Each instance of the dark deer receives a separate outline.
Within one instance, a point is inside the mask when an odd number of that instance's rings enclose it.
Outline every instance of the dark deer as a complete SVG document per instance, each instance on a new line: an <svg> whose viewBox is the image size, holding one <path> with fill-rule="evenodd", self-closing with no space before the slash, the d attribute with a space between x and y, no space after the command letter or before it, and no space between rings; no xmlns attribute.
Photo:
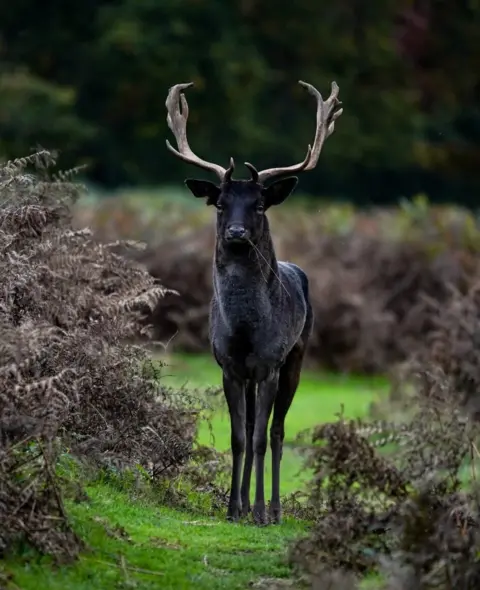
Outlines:
<svg viewBox="0 0 480 590"><path fill-rule="evenodd" d="M284 436L284 422L299 382L303 358L313 326L313 315L309 297L307 276L297 265L276 260L266 212L271 206L280 204L292 193L299 179L290 174L313 169L316 165L325 139L333 133L336 119L340 116L337 84L333 82L330 96L326 102L314 87L304 82L300 82L316 99L317 105L315 138L312 148L309 144L304 162L288 167L267 169L260 172L250 163L244 163L251 175L250 180L233 180L234 162L231 157L228 169L202 159L192 152L187 139L188 103L182 91L194 84L177 84L170 89L166 102L168 124L176 139L178 151L167 141L167 148L184 161L215 173L221 182L217 185L205 180L188 179L184 182L195 197L203 198L217 209L216 240L213 270L213 295L210 312L210 338L214 356L223 373L223 386L231 421L231 446L233 459L230 496L227 518L234 521L250 512L250 485L252 468L255 461L256 482L253 516L257 524L266 524L264 489L264 460L266 452L268 423L273 408L270 438L272 457L272 494L270 508L271 521L279 524L281 516L280 493L280 467ZM241 472L244 453L245 459L242 480Z"/></svg>

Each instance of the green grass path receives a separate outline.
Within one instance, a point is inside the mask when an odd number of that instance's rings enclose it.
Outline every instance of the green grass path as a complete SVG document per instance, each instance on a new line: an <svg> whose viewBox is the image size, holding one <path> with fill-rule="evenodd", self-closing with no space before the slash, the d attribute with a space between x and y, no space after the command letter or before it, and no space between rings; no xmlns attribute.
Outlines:
<svg viewBox="0 0 480 590"><path fill-rule="evenodd" d="M89 548L74 565L53 567L50 558L32 558L31 554L0 561L0 588L11 590L47 590L192 589L244 589L265 579L288 577L291 573L286 562L286 551L289 542L306 531L306 523L285 519L281 525L258 528L250 524L230 524L219 518L165 508L151 501L133 499L126 493L102 483L86 488L90 501L78 503L68 502L67 508L75 529ZM327 375L305 371L286 423L286 445L282 467L282 495L298 490L308 474L298 475L302 460L291 444L299 431L333 419L343 404L345 416L360 417L365 415L369 405L386 387L386 380ZM183 356L171 359L170 366L163 369L165 383L176 387L187 382L190 387L219 386L221 373L208 356ZM216 448L228 450L230 436L228 415L221 395L212 423ZM210 442L210 432L207 424L201 424L200 439L206 443ZM270 477L266 475L267 499L270 492Z"/></svg>
<svg viewBox="0 0 480 590"><path fill-rule="evenodd" d="M68 506L77 531L93 551L87 552L74 564L51 569L48 557L24 564L19 558L5 563L6 571L14 575L14 587L26 590L105 590L124 588L159 589L189 589L206 590L247 588L249 583L268 577L280 578L289 576L289 569L285 561L285 551L288 541L299 535L305 528L301 522L287 521L280 527L259 528L249 524L232 524L220 520L165 508L146 502L132 502L126 494L105 485L99 485L87 489L91 502Z"/></svg>

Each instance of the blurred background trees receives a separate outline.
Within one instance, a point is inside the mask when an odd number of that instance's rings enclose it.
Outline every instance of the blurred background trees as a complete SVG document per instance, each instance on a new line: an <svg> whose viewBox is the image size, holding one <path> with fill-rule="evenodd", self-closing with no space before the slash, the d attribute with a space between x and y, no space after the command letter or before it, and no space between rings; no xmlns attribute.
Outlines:
<svg viewBox="0 0 480 590"><path fill-rule="evenodd" d="M328 96L331 80L337 80L345 110L316 170L302 178L302 190L318 195L346 198L357 203L387 203L423 191L434 201L452 200L473 206L480 183L480 0L376 0L323 2L274 0L120 0L48 1L21 0L0 5L0 158L20 156L37 146L62 149L62 165L89 164L88 179L109 189L128 184L156 185L176 181L193 172L168 154L164 140L169 137L164 102L170 85L191 80L196 86L189 91L191 144L202 155L225 165L231 155L239 162L249 160L262 167L301 160L314 132L315 106L308 94L296 83L300 78L312 83Z"/></svg>

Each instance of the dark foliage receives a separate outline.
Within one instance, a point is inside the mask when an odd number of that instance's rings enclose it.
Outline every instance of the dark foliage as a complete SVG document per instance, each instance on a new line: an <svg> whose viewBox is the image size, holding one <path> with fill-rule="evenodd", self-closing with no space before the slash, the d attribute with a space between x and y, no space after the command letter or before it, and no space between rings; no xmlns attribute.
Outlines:
<svg viewBox="0 0 480 590"><path fill-rule="evenodd" d="M435 367L442 373L458 403L464 406L476 419L480 419L480 362L480 282L475 282L464 296L458 290L452 289L451 296L446 304L440 307L436 301L430 299L425 302L431 314L432 318L433 329L428 338L425 347L417 357L417 364L422 363L426 366Z"/></svg>
<svg viewBox="0 0 480 590"><path fill-rule="evenodd" d="M189 456L196 431L196 412L179 405L172 394L158 385L154 367L142 349L128 342L147 329L139 322L166 292L142 267L113 253L109 245L96 242L87 230L73 231L70 225L70 210L79 190L65 174L56 179L48 177L48 170L54 162L50 153L42 152L30 157L8 163L0 169L0 282L2 295L0 301L0 551L8 550L16 540L24 539L42 551L73 555L78 541L68 527L55 470L58 457L67 447L71 453L102 465L126 466L141 465L155 476L175 473ZM23 170L31 163L39 176L27 175Z"/></svg>
<svg viewBox="0 0 480 590"><path fill-rule="evenodd" d="M376 427L342 419L319 427L314 432L308 460L315 473L309 502L317 509L317 521L310 535L294 544L290 554L291 561L308 580L311 587L322 587L319 583L343 572L358 577L367 573L380 572L383 581L375 587L391 590L420 590L460 588L475 589L480 582L480 496L476 478L478 425L454 403L454 392L442 372L412 371L409 385L417 392L405 400L406 419L398 425L384 423Z"/></svg>
<svg viewBox="0 0 480 590"><path fill-rule="evenodd" d="M178 79L195 81L195 147L210 160L226 163L230 155L268 167L302 158L315 116L312 103L303 96L296 80L307 80L326 93L331 79L338 81L345 106L342 123L319 168L303 179L301 186L313 193L346 195L353 199L380 202L427 188L437 199L464 199L475 205L479 181L479 62L480 8L477 2L388 1L374 0L362 5L343 1L326 10L323 3L272 1L178 0L174 2L90 1L41 5L31 0L22 0L22 10L12 11L7 2L0 6L2 70L0 74L0 154L21 153L39 140L43 145L62 145L72 162L89 161L91 180L107 185L171 183L183 176L184 166L168 159L165 144L167 128L162 109L168 88Z"/></svg>
<svg viewBox="0 0 480 590"><path fill-rule="evenodd" d="M431 308L431 301L440 307L450 300L452 287L463 293L467 291L478 270L478 241L470 237L472 220L464 211L440 213L434 209L421 212L410 213L400 209L391 212L362 214L346 220L347 230L331 228L323 212L306 220L307 215L297 214L295 225L291 225L291 213L271 214L271 227L279 258L297 263L305 270L309 278L311 298L316 320L308 353L311 361L335 370L362 372L385 371L394 364L409 357L413 351L426 344L426 337L437 330ZM172 345L191 352L208 351L208 314L211 289L214 229L207 224L184 235L164 241L139 255L154 276L178 292L179 296L167 296L160 300L150 320L155 326L156 337L164 342L172 340Z"/></svg>

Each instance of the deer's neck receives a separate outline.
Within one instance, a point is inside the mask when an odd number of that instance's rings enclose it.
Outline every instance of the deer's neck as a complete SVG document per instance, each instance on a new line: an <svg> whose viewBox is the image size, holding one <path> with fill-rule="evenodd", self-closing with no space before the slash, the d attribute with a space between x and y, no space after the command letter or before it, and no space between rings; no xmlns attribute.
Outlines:
<svg viewBox="0 0 480 590"><path fill-rule="evenodd" d="M254 245L248 245L237 247L225 246L217 239L214 260L214 272L216 276L216 281L220 282L219 287L226 290L230 284L230 289L234 288L249 291L264 291L269 289L278 275L278 265L271 237L269 232L265 232L261 239Z"/></svg>
<svg viewBox="0 0 480 590"><path fill-rule="evenodd" d="M216 244L213 273L213 297L216 304L212 308L215 314L215 320L220 322L237 344L242 343L243 350L248 350L274 319L275 313L283 296L280 290L279 269L270 234L266 233L255 245L236 252L223 246L220 242Z"/></svg>

